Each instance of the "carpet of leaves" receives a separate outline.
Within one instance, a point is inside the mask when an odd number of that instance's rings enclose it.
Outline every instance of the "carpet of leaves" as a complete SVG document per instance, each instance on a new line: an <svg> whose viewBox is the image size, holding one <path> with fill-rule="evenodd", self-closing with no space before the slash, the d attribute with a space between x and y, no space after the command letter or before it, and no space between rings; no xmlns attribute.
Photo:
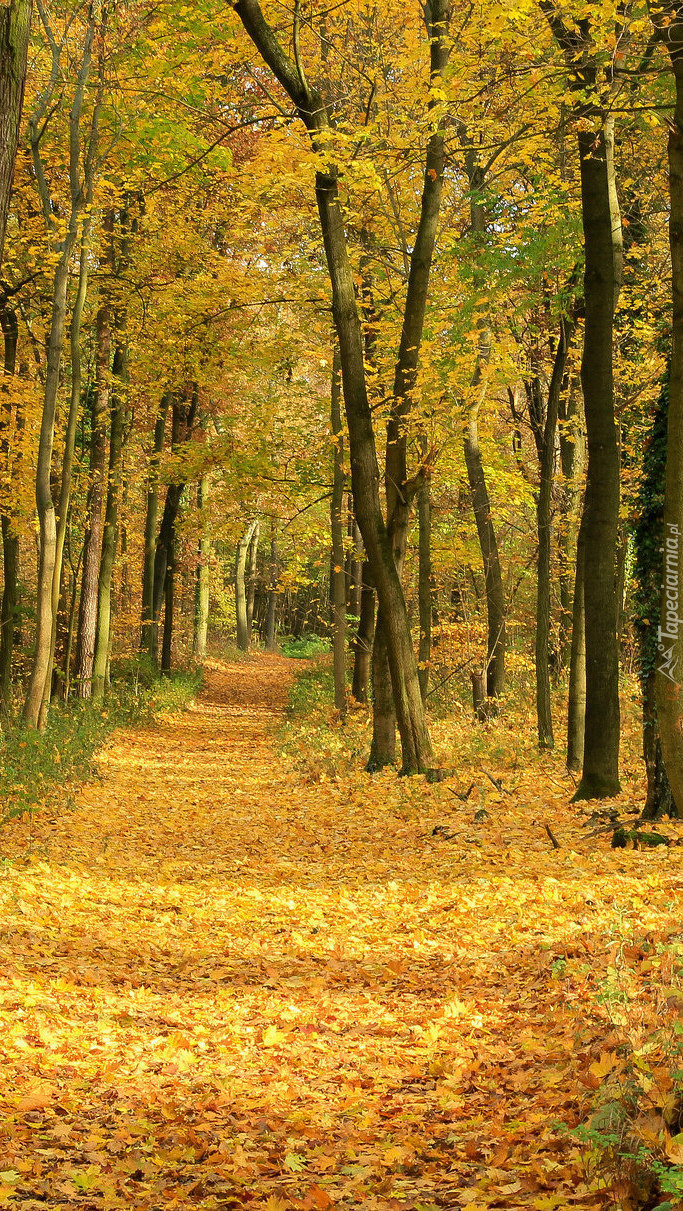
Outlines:
<svg viewBox="0 0 683 1211"><path fill-rule="evenodd" d="M648 957L679 930L682 850L674 845L644 852L610 851L609 834L587 837L586 809L570 808L558 757L541 766L463 770L443 784L352 771L335 779L307 776L277 749L272 721L284 708L295 662L264 655L235 665L210 664L200 700L186 713L116 736L100 758L99 775L79 791L75 809L16 819L0 835L0 1208L105 1211L109 1208L304 1211L360 1206L374 1209L592 1208L610 1205L588 1174L582 1149L566 1130L586 1118L600 1082L620 1063L620 1036L600 993L629 945L630 1002L648 1014ZM460 800L472 778L478 788Z"/></svg>

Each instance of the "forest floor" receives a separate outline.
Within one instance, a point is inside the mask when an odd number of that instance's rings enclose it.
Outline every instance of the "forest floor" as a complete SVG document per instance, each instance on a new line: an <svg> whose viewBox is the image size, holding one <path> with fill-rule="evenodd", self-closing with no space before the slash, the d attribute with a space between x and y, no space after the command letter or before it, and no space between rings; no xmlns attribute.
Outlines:
<svg viewBox="0 0 683 1211"><path fill-rule="evenodd" d="M385 774L308 777L279 749L273 726L285 708L296 661L261 655L241 663L208 665L204 690L193 708L148 727L116 733L71 811L43 811L9 822L0 835L0 1207L66 1209L319 1209L536 1208L654 1207L669 1183L668 1205L677 1208L683 1149L679 1115L680 919L683 848L610 851L610 833L589 837L588 808L569 808L566 785L550 770L479 768L437 785ZM647 1153L647 1165L623 1157L632 1135ZM579 1123L590 1124L588 1144L569 1133ZM474 820L487 784L486 816ZM481 787L464 800L471 775Z"/></svg>

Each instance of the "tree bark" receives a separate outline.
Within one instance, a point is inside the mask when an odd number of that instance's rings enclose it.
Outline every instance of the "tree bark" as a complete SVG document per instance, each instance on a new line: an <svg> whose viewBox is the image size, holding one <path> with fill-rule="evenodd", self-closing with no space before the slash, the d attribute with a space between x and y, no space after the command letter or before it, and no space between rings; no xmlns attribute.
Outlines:
<svg viewBox="0 0 683 1211"><path fill-rule="evenodd" d="M651 13L670 54L676 89L676 100L673 121L670 125L668 144L671 207L669 229L672 263L673 309L673 337L669 395L663 541L664 572L661 605L661 620L658 632L659 659L656 671L656 698L663 757L678 815L683 815L683 646L681 574L683 527L683 5L664 3Z"/></svg>
<svg viewBox="0 0 683 1211"><path fill-rule="evenodd" d="M43 701L51 660L53 624L52 590L57 544L55 509L51 491L51 469L62 350L66 325L67 293L70 262L77 240L79 218L87 202L96 170L95 150L97 143L98 116L102 98L101 80L92 121L82 181L80 166L83 153L80 128L86 83L90 72L96 17L92 10L87 27L79 72L70 113L69 168L70 203L66 231L58 246L58 258L54 273L51 313L47 346L47 359L36 473L36 503L40 533L40 552L36 601L36 637L34 657L23 709L24 722L35 727L44 722ZM34 164L44 212L51 232L54 226L51 204L40 154L41 131L35 113L31 123L31 141Z"/></svg>
<svg viewBox="0 0 683 1211"><path fill-rule="evenodd" d="M375 591L371 581L371 572L369 563L365 560L362 566L360 611L357 631L354 640L354 663L352 687L352 695L358 703L368 703L375 622Z"/></svg>
<svg viewBox="0 0 683 1211"><path fill-rule="evenodd" d="M5 715L9 712L11 704L11 681L15 626L18 606L18 567L19 541L14 527L11 505L2 514L1 522L3 554L3 592L0 613L0 695ZM16 374L16 359L18 339L18 324L16 312L8 307L5 299L0 315L4 341L3 378L12 377ZM6 466L9 472L11 429L14 409L11 400L4 398L2 406L2 428L0 447ZM3 397L9 386L3 383Z"/></svg>
<svg viewBox="0 0 683 1211"><path fill-rule="evenodd" d="M0 267L2 263L5 237L13 180L14 168L24 95L28 45L32 12L32 0L10 0L0 8Z"/></svg>
<svg viewBox="0 0 683 1211"><path fill-rule="evenodd" d="M193 645L193 652L196 660L201 661L206 657L210 596L210 574L211 542L208 511L209 475L203 475L198 486L197 501L201 517L201 535L199 541L198 560L195 595L195 615Z"/></svg>
<svg viewBox="0 0 683 1211"><path fill-rule="evenodd" d="M538 740L540 749L550 749L554 747L551 701L549 651L551 612L551 498L554 470L556 436L559 405L567 358L574 328L573 321L562 319L546 406L541 445L540 479L537 500L538 553L535 660Z"/></svg>
<svg viewBox="0 0 683 1211"><path fill-rule="evenodd" d="M613 357L614 314L621 281L622 259L621 227L615 188L613 154L613 118L603 109L598 109L590 92L597 89L597 61L588 22L575 29L565 26L553 3L546 2L541 5L566 60L582 121L578 134L585 258L584 283L585 323L581 379L585 408L588 453L586 488L581 526L584 560L584 599L586 646L586 712L582 775L575 799L615 796L620 791L619 770L620 712L619 703L619 655L617 637L616 561L619 507L619 457L614 408Z"/></svg>
<svg viewBox="0 0 683 1211"><path fill-rule="evenodd" d="M98 585L96 634L92 678L92 696L94 700L101 700L105 694L110 645L112 584L117 542L119 501L121 488L123 445L126 404L127 354L124 333L120 332L117 339L112 368L111 416L110 431L108 480Z"/></svg>
<svg viewBox="0 0 683 1211"><path fill-rule="evenodd" d="M316 172L316 197L332 291L333 315L340 349L343 387L349 437L352 485L355 511L374 578L385 627L395 709L401 738L404 773L417 773L431 767L432 752L419 686L405 602L394 558L392 539L383 520L379 494L379 473L365 373L363 338L338 189L337 167L329 163ZM314 148L323 154L324 135L329 126L329 113L321 95L310 88L300 65L292 62L265 21L257 0L236 0L235 9L257 49L290 96L311 137ZM428 6L429 19L444 28L447 14L441 0ZM433 37L432 50L443 40Z"/></svg>
<svg viewBox="0 0 683 1211"><path fill-rule="evenodd" d="M583 424L583 408L579 382L572 375L568 391L562 394L560 412L560 459L563 479L560 503L561 518L558 549L560 572L559 663L560 671L569 668L571 647L573 597L576 557L585 451L585 436Z"/></svg>
<svg viewBox="0 0 683 1211"><path fill-rule="evenodd" d="M247 554L245 579L246 603L247 645L251 647L256 586L257 574L257 558L260 533L260 525L257 521L251 537Z"/></svg>
<svg viewBox="0 0 683 1211"><path fill-rule="evenodd" d="M429 477L425 477L418 491L419 561L418 582L418 602L419 624L418 676L423 701L426 701L430 672L432 633L433 587L433 573L431 553L431 486Z"/></svg>
<svg viewBox="0 0 683 1211"><path fill-rule="evenodd" d="M144 539L141 646L156 662L157 644L157 630L154 618L154 578L157 532L159 489L158 473L160 457L163 450L167 412L172 400L172 393L166 392L161 399L155 424L153 449L150 459L148 478Z"/></svg>
<svg viewBox="0 0 683 1211"><path fill-rule="evenodd" d="M586 654L585 631L584 586L584 561L582 536L580 531L577 544L574 592L573 598L568 707L567 742L567 753L566 764L569 771L574 772L580 771L583 765L586 703Z"/></svg>
<svg viewBox="0 0 683 1211"><path fill-rule="evenodd" d="M474 405L470 411L464 442L465 459L483 564L487 610L487 654L486 677L487 697L498 698L504 690L506 637L506 601L497 541L492 519L489 496L479 442L477 409Z"/></svg>
<svg viewBox="0 0 683 1211"><path fill-rule="evenodd" d="M151 617L147 634L149 651L154 663L158 663L158 631L162 608L164 604L166 575L171 550L174 545L176 520L185 486L185 482L168 485L163 513L155 548L153 574ZM198 403L198 390L196 382L191 388L191 401L188 405L187 399L172 398L172 449L176 451L180 444L190 438Z"/></svg>
<svg viewBox="0 0 683 1211"><path fill-rule="evenodd" d="M98 310L96 324L96 376L95 387L91 394L90 484L86 506L86 522L76 650L76 676L79 698L86 699L91 698L98 611L98 585L100 576L107 459L107 436L111 379L111 308L105 301Z"/></svg>
<svg viewBox="0 0 683 1211"><path fill-rule="evenodd" d="M331 390L331 425L333 440L333 476L330 506L330 520L332 559L330 591L332 622L334 704L342 719L346 714L346 584L343 533L342 512L344 500L345 476L343 462L343 444L341 410L341 369L338 349L335 344L333 359Z"/></svg>
<svg viewBox="0 0 683 1211"><path fill-rule="evenodd" d="M277 534L276 521L272 517L271 522L270 544L271 548L270 557L269 583L267 601L267 609L265 631L265 650L271 652L276 650L277 603L278 597L277 583L279 571L279 565L277 545Z"/></svg>
<svg viewBox="0 0 683 1211"><path fill-rule="evenodd" d="M249 550L257 524L254 520L248 526L237 546L235 573L235 597L237 645L241 651L247 652L249 648L249 631L247 605L247 567Z"/></svg>

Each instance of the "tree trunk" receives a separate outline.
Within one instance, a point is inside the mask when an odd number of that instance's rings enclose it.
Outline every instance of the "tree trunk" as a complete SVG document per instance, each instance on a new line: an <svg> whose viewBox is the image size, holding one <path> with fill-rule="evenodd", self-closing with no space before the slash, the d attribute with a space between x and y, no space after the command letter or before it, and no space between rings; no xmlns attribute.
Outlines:
<svg viewBox="0 0 683 1211"><path fill-rule="evenodd" d="M425 478L418 491L419 560L418 602L419 610L419 628L420 632L418 658L418 672L420 688L423 700L426 700L430 671L432 633L433 575L431 552L431 497L429 476Z"/></svg>
<svg viewBox="0 0 683 1211"><path fill-rule="evenodd" d="M379 494L379 473L365 373L363 338L338 189L336 168L331 164L316 171L316 196L332 290L333 315L340 349L344 397L348 427L354 507L371 568L384 621L394 701L401 740L404 773L420 772L431 767L432 753L420 691L405 602L393 554L393 542L383 520ZM329 114L322 97L311 89L297 66L288 58L272 30L265 21L257 0L236 0L235 9L257 49L290 96L311 137L314 149L324 154L322 146L329 126ZM441 0L435 0L426 7L432 35L432 60L444 50L447 10ZM429 262L422 262L419 273L429 269ZM404 483L402 478L395 487L400 491ZM428 170L424 184L433 179Z"/></svg>
<svg viewBox="0 0 683 1211"><path fill-rule="evenodd" d="M4 712L8 714L11 704L11 679L15 629L18 604L18 568L19 540L13 525L11 506L1 517L4 579L2 601L0 612L0 695ZM18 338L18 323L16 313L4 303L0 315L4 340L4 358L3 373L5 378L14 376L16 372L16 358ZM10 452L11 430L14 406L10 399L3 398L0 449L8 472L10 468ZM2 383L4 397L9 385Z"/></svg>
<svg viewBox="0 0 683 1211"><path fill-rule="evenodd" d="M126 396L127 354L123 336L119 336L114 355L112 371L112 397L109 454L109 468L98 587L96 640L93 663L92 684L92 698L100 701L104 695L108 666L110 642L112 584L118 532L118 514L121 479Z"/></svg>
<svg viewBox="0 0 683 1211"><path fill-rule="evenodd" d="M554 745L551 705L549 649L551 614L551 498L554 470L556 435L560 398L568 353L574 327L573 321L562 319L560 332L549 389L542 432L540 478L537 501L538 557L535 660L538 740L540 749L552 749Z"/></svg>
<svg viewBox="0 0 683 1211"><path fill-rule="evenodd" d="M581 527L584 557L584 592L586 663L586 705L584 751L581 783L575 795L579 800L619 794L619 743L620 739L619 658L617 635L616 562L619 508L619 458L614 412L613 367L613 318L618 292L614 245L615 240L611 181L613 146L612 126L608 120L597 138L593 133L579 132L583 217L586 261L584 282L585 324L581 379L585 406L588 454L586 487Z"/></svg>
<svg viewBox="0 0 683 1211"><path fill-rule="evenodd" d="M168 485L161 524L156 542L153 569L151 607L151 615L147 632L148 649L155 665L158 661L158 628L165 597L165 582L171 548L174 544L176 520L185 486L185 482ZM175 452L179 445L190 438L198 403L198 390L196 382L191 389L191 401L172 398L172 448ZM148 496L148 520L149 516L149 500Z"/></svg>
<svg viewBox="0 0 683 1211"><path fill-rule="evenodd" d="M247 644L251 646L257 573L257 558L260 533L260 526L257 520L251 538L247 554L245 578L246 604Z"/></svg>
<svg viewBox="0 0 683 1211"><path fill-rule="evenodd" d="M354 665L352 687L353 698L360 703L368 703L375 621L375 592L370 580L371 574L369 563L365 561L362 566L361 585L362 583L359 622L353 644L354 652Z"/></svg>
<svg viewBox="0 0 683 1211"><path fill-rule="evenodd" d="M110 364L111 342L111 314L109 305L105 302L98 309L96 325L96 376L95 389L91 393L90 485L86 507L86 523L76 651L76 676L79 698L86 699L91 698L98 611L98 586L100 577L107 457L107 431L108 425L111 369Z"/></svg>
<svg viewBox="0 0 683 1211"><path fill-rule="evenodd" d="M578 772L583 766L586 701L586 667L583 542L580 531L577 546L572 618L572 628L569 682L567 748L566 766L572 772Z"/></svg>
<svg viewBox="0 0 683 1211"><path fill-rule="evenodd" d="M160 403L155 425L153 450L150 459L148 479L144 539L141 648L148 651L155 661L157 652L157 630L154 618L154 578L157 532L159 489L158 473L160 457L163 449L167 412L172 400L172 393L165 392Z"/></svg>
<svg viewBox="0 0 683 1211"><path fill-rule="evenodd" d="M568 391L562 395L560 413L560 457L563 481L560 505L561 518L558 549L560 572L559 665L561 670L567 669L570 663L573 598L577 542L581 504L582 480L585 452L585 434L583 424L583 410L580 384L572 376Z"/></svg>
<svg viewBox="0 0 683 1211"><path fill-rule="evenodd" d="M279 571L276 522L274 517L271 521L271 548L268 595L267 600L267 609L265 631L265 646L267 651L271 652L276 650L277 601L278 597L277 582Z"/></svg>
<svg viewBox="0 0 683 1211"><path fill-rule="evenodd" d="M334 700L335 708L343 719L346 713L346 589L342 513L344 498L345 478L343 462L343 445L341 411L341 371L338 348L334 347L331 392L331 424L333 440L333 479L330 506L330 519L332 558L330 592L332 620Z"/></svg>
<svg viewBox="0 0 683 1211"><path fill-rule="evenodd" d="M28 45L32 11L32 0L10 0L0 8L0 266L2 265L5 234L12 188L15 160L24 95Z"/></svg>
<svg viewBox="0 0 683 1211"><path fill-rule="evenodd" d="M209 476L203 475L198 486L197 501L201 517L201 535L199 540L198 563L196 577L193 653L196 660L201 661L206 657L210 596L210 571L211 543L208 510Z"/></svg>
<svg viewBox="0 0 683 1211"><path fill-rule="evenodd" d="M174 616L175 588L175 533L169 542L164 594L165 605L164 612L164 620L162 640L161 671L166 676L170 675L172 664L172 647Z"/></svg>
<svg viewBox="0 0 683 1211"><path fill-rule="evenodd" d="M36 636L34 657L23 710L23 721L35 727L44 722L43 706L47 677L50 669L53 627L53 582L57 543L55 508L51 491L51 469L61 361L66 323L67 294L70 260L77 241L79 216L90 197L96 167L97 123L102 97L101 82L91 124L91 133L85 160L84 179L79 175L82 152L80 126L86 84L90 72L96 17L94 8L89 15L80 67L70 113L69 164L70 208L66 230L58 247L59 255L54 272L52 302L47 349L47 359L36 473L36 503L40 533L40 553L36 602ZM31 125L32 153L44 212L52 233L53 229L51 202L48 194L40 152L41 131L37 127L34 116Z"/></svg>
<svg viewBox="0 0 683 1211"><path fill-rule="evenodd" d="M506 624L506 601L497 541L492 519L490 503L478 435L477 407L473 407L470 411L464 442L465 459L483 564L488 625L486 679L488 697L496 698L503 692L505 675Z"/></svg>
<svg viewBox="0 0 683 1211"><path fill-rule="evenodd" d="M541 6L565 57L579 116L578 141L585 257L584 282L585 323L581 379L585 408L588 456L586 486L580 532L583 547L586 662L586 709L582 775L575 799L606 797L619 793L620 710L619 705L619 654L617 636L616 564L619 508L619 455L614 411L613 346L614 315L621 281L623 255L620 219L615 185L613 119L609 113L596 107L593 97L598 90L598 68L589 18L577 27L567 27L552 0L541 0Z"/></svg>
<svg viewBox="0 0 683 1211"><path fill-rule="evenodd" d="M238 544L236 556L235 581L235 597L237 645L240 650L246 652L249 647L249 632L247 608L247 595L246 576L248 555L249 549L257 523L253 520L247 528Z"/></svg>

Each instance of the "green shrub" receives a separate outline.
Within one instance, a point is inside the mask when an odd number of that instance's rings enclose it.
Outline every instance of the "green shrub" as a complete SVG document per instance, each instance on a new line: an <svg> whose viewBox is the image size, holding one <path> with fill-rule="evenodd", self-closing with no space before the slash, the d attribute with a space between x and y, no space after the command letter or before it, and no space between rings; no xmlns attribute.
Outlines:
<svg viewBox="0 0 683 1211"><path fill-rule="evenodd" d="M309 659L330 651L329 639L309 634L298 639L288 638L281 645L281 654L287 657Z"/></svg>

